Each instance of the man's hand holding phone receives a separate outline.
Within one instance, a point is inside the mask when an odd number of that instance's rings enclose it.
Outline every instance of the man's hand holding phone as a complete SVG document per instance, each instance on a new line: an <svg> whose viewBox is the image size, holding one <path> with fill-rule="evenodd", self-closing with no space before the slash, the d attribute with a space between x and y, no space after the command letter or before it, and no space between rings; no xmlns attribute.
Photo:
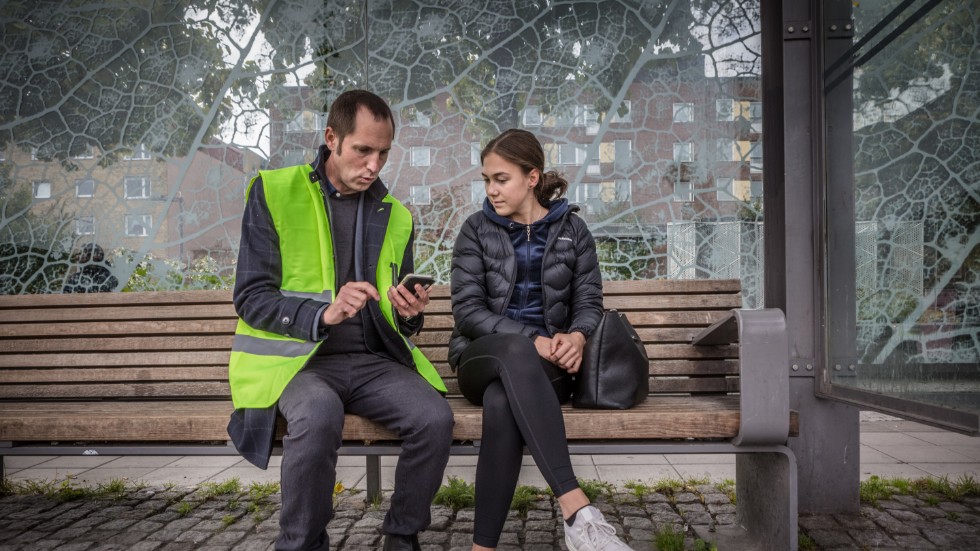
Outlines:
<svg viewBox="0 0 980 551"><path fill-rule="evenodd" d="M407 274L397 286L391 287L388 291L389 298L401 317L405 319L413 318L423 312L429 302L428 289L435 282L433 277L417 274Z"/></svg>

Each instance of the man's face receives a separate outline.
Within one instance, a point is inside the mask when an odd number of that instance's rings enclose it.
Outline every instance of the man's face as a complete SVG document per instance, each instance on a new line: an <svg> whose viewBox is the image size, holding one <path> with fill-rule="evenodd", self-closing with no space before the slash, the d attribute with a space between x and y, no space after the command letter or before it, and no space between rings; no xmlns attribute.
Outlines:
<svg viewBox="0 0 980 551"><path fill-rule="evenodd" d="M390 120L377 120L367 108L360 106L357 112L353 131L344 137L342 145L332 128L328 127L325 132L325 143L332 152L325 164L325 172L330 181L341 195L349 195L367 190L376 179L387 160L393 139L393 128Z"/></svg>

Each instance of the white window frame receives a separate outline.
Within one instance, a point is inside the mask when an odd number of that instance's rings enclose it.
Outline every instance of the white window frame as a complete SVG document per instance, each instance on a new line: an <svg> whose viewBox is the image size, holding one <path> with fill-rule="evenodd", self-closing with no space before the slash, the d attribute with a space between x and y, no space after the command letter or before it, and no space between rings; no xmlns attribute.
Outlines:
<svg viewBox="0 0 980 551"><path fill-rule="evenodd" d="M591 200L600 199L601 195L602 187L601 183L593 182L583 182L574 186L574 197L573 201L576 203L585 203Z"/></svg>
<svg viewBox="0 0 980 551"><path fill-rule="evenodd" d="M725 177L723 178L716 178L715 181L717 190L716 193L716 198L718 202L730 202L739 201L735 194L735 178Z"/></svg>
<svg viewBox="0 0 980 551"><path fill-rule="evenodd" d="M694 200L693 186L691 181L675 181L673 190L672 199L675 202L690 202Z"/></svg>
<svg viewBox="0 0 980 551"><path fill-rule="evenodd" d="M471 204L482 204L484 198L486 198L486 188L484 180L471 180L470 184L471 190Z"/></svg>
<svg viewBox="0 0 980 551"><path fill-rule="evenodd" d="M127 177L124 179L125 199L150 199L152 192L152 187L150 179L146 177ZM140 187L140 195L131 195L131 184L136 184L138 180Z"/></svg>
<svg viewBox="0 0 980 551"><path fill-rule="evenodd" d="M600 175L601 171L601 161L599 157L595 157L590 159L587 166L586 173L588 175L595 176Z"/></svg>
<svg viewBox="0 0 980 551"><path fill-rule="evenodd" d="M749 112L748 110L751 131L755 133L762 133L762 102L756 101L751 101L748 106Z"/></svg>
<svg viewBox="0 0 980 551"><path fill-rule="evenodd" d="M595 110L594 106L590 105L586 105L584 108L584 119L587 135L592 136L597 135L599 129L598 114Z"/></svg>
<svg viewBox="0 0 980 551"><path fill-rule="evenodd" d="M96 183L94 179L80 179L75 181L75 194L76 198L83 198L94 197ZM87 183L91 185L91 192L86 194L81 192L81 186Z"/></svg>
<svg viewBox="0 0 980 551"><path fill-rule="evenodd" d="M558 164L563 165L570 165L579 166L585 163L586 159L586 148L582 145L571 143L573 144L558 144Z"/></svg>
<svg viewBox="0 0 980 551"><path fill-rule="evenodd" d="M51 198L53 194L53 183L46 180L33 181L32 190L33 198L42 200Z"/></svg>
<svg viewBox="0 0 980 551"><path fill-rule="evenodd" d="M694 122L694 103L673 103L673 110L672 123L689 123Z"/></svg>
<svg viewBox="0 0 980 551"><path fill-rule="evenodd" d="M427 205L431 204L431 186L425 185L414 185L410 187L410 202L414 205Z"/></svg>
<svg viewBox="0 0 980 551"><path fill-rule="evenodd" d="M674 162L693 162L693 150L691 142L675 142L673 146L673 158Z"/></svg>
<svg viewBox="0 0 980 551"><path fill-rule="evenodd" d="M151 153L148 147L144 144L140 143L135 147L129 155L124 156L124 160L129 161L151 160Z"/></svg>
<svg viewBox="0 0 980 551"><path fill-rule="evenodd" d="M540 127L543 123L543 117L540 110L540 106L534 105L528 105L522 110L521 115L522 125L526 127Z"/></svg>
<svg viewBox="0 0 980 551"><path fill-rule="evenodd" d="M83 216L75 219L75 235L95 235L95 216Z"/></svg>
<svg viewBox="0 0 980 551"><path fill-rule="evenodd" d="M482 163L480 157L482 150L479 142L470 142L470 158L471 166L478 166Z"/></svg>
<svg viewBox="0 0 980 551"><path fill-rule="evenodd" d="M734 100L729 98L724 99L716 99L716 121L734 121L734 115L735 111L734 104Z"/></svg>
<svg viewBox="0 0 980 551"><path fill-rule="evenodd" d="M148 214L126 214L124 219L125 225L125 234L129 237L147 237L152 227L152 215ZM137 233L133 231L137 225L142 229L142 233Z"/></svg>
<svg viewBox="0 0 980 551"><path fill-rule="evenodd" d="M716 140L716 153L720 162L729 162L736 161L736 143L734 139L728 138L721 138Z"/></svg>
<svg viewBox="0 0 980 551"><path fill-rule="evenodd" d="M624 100L623 104L626 108L626 113L620 117L618 108L614 108L609 111L610 119L611 123L632 123L632 111L631 100Z"/></svg>
<svg viewBox="0 0 980 551"><path fill-rule="evenodd" d="M613 202L627 202L631 200L632 196L632 179L622 178L614 180L614 195Z"/></svg>
<svg viewBox="0 0 980 551"><path fill-rule="evenodd" d="M750 146L748 154L750 170L751 173L756 174L762 173L763 169L763 145L761 141L750 142Z"/></svg>
<svg viewBox="0 0 980 551"><path fill-rule="evenodd" d="M632 162L632 140L614 140L614 146L613 150L614 154L614 163L617 168L622 167L630 167ZM621 148L625 149L626 158L622 159L620 157L620 152Z"/></svg>
<svg viewBox="0 0 980 551"><path fill-rule="evenodd" d="M427 146L412 146L410 150L410 164L414 167L426 167L431 166L431 147Z"/></svg>

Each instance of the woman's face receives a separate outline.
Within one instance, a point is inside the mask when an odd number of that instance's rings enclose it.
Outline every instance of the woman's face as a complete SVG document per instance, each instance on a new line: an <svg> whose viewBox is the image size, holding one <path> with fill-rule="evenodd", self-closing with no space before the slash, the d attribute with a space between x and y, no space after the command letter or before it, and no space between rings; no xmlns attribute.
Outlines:
<svg viewBox="0 0 980 551"><path fill-rule="evenodd" d="M486 193L497 214L515 221L526 224L533 221L531 217L534 206L537 202L534 193L534 187L539 183L540 175L537 169L532 169L529 174L525 174L521 167L503 158L495 153L490 153L484 158L482 174Z"/></svg>

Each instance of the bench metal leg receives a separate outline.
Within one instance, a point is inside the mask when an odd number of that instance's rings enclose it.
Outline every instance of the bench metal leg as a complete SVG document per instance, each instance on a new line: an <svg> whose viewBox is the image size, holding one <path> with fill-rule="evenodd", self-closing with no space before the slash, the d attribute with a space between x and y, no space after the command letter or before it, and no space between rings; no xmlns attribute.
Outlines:
<svg viewBox="0 0 980 551"><path fill-rule="evenodd" d="M719 549L752 549L777 551L798 549L798 489L796 457L788 447L780 446L769 452L738 453L736 457L736 507L737 525L718 527L712 532L701 526L694 527L698 537L716 544Z"/></svg>
<svg viewBox="0 0 980 551"><path fill-rule="evenodd" d="M380 459L380 455L366 455L366 475L367 497L368 502L380 501L382 493L381 484Z"/></svg>

